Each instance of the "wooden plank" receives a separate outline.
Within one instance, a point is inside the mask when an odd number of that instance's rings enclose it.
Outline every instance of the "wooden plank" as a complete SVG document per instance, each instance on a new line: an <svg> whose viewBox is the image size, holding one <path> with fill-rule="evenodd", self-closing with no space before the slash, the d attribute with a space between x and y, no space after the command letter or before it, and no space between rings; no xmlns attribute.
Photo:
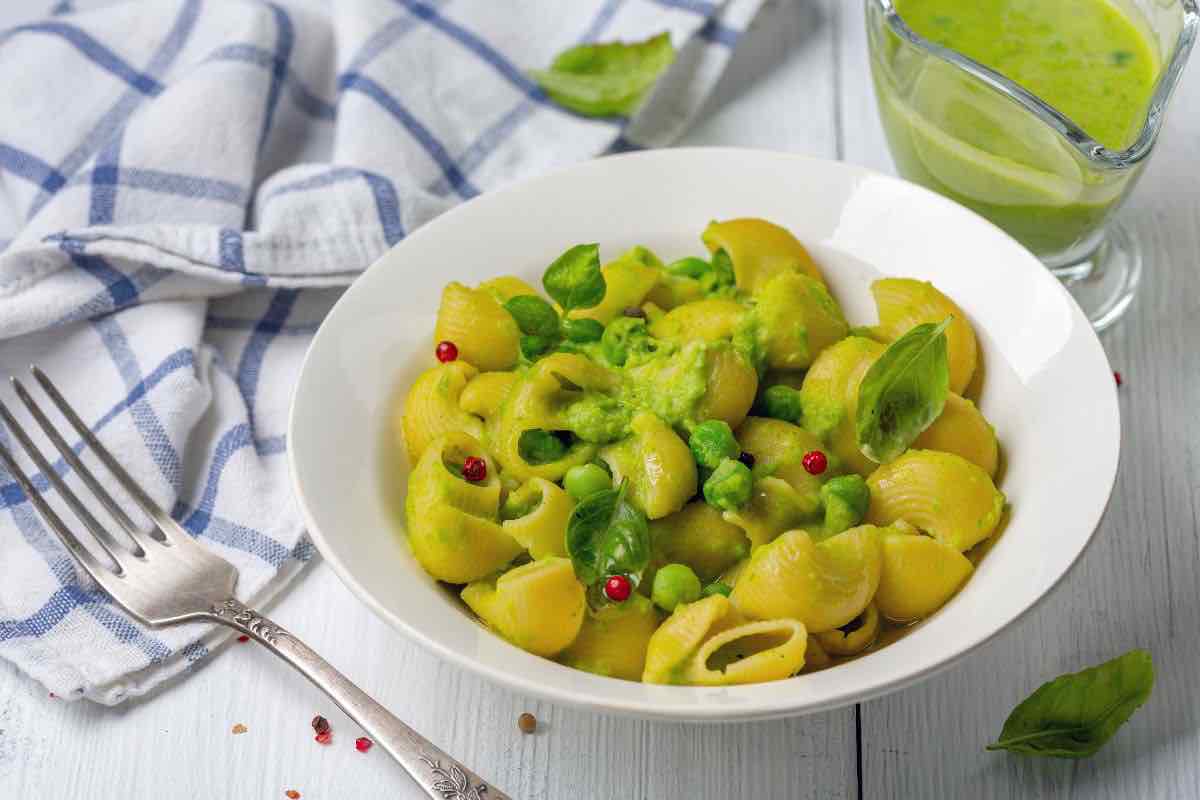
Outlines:
<svg viewBox="0 0 1200 800"><path fill-rule="evenodd" d="M1126 320L1103 337L1110 359L1126 380L1120 396L1124 431L1121 473L1107 517L1092 546L1058 589L1031 614L959 666L914 688L862 706L864 793L866 797L953 797L1007 798L1016 796L1195 797L1200 791L1195 755L1200 748L1200 698L1195 691L1196 664L1200 661L1200 550L1196 494L1200 485L1200 358L1194 345L1200 338L1200 272L1196 270L1200 223L1195 164L1200 163L1200 66L1194 60L1171 109L1159 149L1121 218L1133 225L1147 245L1147 265L1141 294ZM1014 705L1046 679L1106 660L1133 647L1146 647L1154 654L1158 675L1154 696L1098 757L1077 763L1026 759L984 751ZM891 171L869 78L862 3L845 4L840 32L843 151L847 160Z"/></svg>

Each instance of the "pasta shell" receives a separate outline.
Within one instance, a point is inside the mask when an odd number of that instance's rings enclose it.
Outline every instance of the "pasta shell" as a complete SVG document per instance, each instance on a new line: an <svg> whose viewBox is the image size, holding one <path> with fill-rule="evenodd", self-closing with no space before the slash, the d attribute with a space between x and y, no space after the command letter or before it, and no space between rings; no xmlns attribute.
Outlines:
<svg viewBox="0 0 1200 800"><path fill-rule="evenodd" d="M583 623L586 605L584 587L576 580L570 559L552 557L533 562L511 569L494 581L477 581L463 589L461 597L483 621L515 645L529 652L550 658L566 648L575 640Z"/></svg>
<svg viewBox="0 0 1200 800"><path fill-rule="evenodd" d="M749 553L749 543L741 528L724 520L721 511L702 501L692 501L678 512L654 521L650 525L653 558L651 564L658 566L674 563L682 563L690 567L705 584L711 582ZM652 582L653 575L647 574L643 580L644 584Z"/></svg>
<svg viewBox="0 0 1200 800"><path fill-rule="evenodd" d="M648 598L636 593L623 603L607 605L586 614L581 630L575 640L559 657L560 663L589 672L630 681L640 681L644 670L649 641L660 623L661 615Z"/></svg>
<svg viewBox="0 0 1200 800"><path fill-rule="evenodd" d="M883 534L883 565L879 587L875 596L875 603L886 618L901 622L910 622L929 616L943 605L956 593L972 574L974 567L970 560L955 548L927 536L890 529Z"/></svg>
<svg viewBox="0 0 1200 800"><path fill-rule="evenodd" d="M421 457L427 446L436 438L452 431L462 431L476 438L481 437L483 428L481 420L460 408L460 398L468 382L477 375L477 370L467 362L456 361L431 368L422 373L410 388L402 405L394 410L393 425L403 440L411 464L415 464Z"/></svg>
<svg viewBox="0 0 1200 800"><path fill-rule="evenodd" d="M808 637L804 625L792 618L745 623L718 633L705 641L682 671L684 684L713 686L755 683L785 679L799 672L804 665Z"/></svg>
<svg viewBox="0 0 1200 800"><path fill-rule="evenodd" d="M532 478L527 484L540 495L540 500L531 512L516 519L507 520L502 523L503 529L529 551L534 560L550 556L566 556L565 536L568 521L575 504L574 500L559 486L542 478Z"/></svg>
<svg viewBox="0 0 1200 800"><path fill-rule="evenodd" d="M861 620L861 624L852 631L847 632L839 628L817 634L816 638L825 652L832 655L847 656L858 654L874 643L880 631L880 614L873 602L855 619Z"/></svg>
<svg viewBox="0 0 1200 800"><path fill-rule="evenodd" d="M443 290L433 341L450 341L456 345L460 358L485 371L507 370L516 365L519 357L520 331L514 319L492 295L487 292L467 287L457 282L449 282Z"/></svg>
<svg viewBox="0 0 1200 800"><path fill-rule="evenodd" d="M732 261L738 287L753 294L780 272L800 272L824 284L823 278L815 262L800 242L786 229L762 219L740 218L710 223L701 236L711 253L723 249Z"/></svg>
<svg viewBox="0 0 1200 800"><path fill-rule="evenodd" d="M757 373L744 356L725 343L708 346L705 356L707 369L706 389L696 409L696 418L700 421L711 419L723 420L733 429L741 425L754 402L758 381Z"/></svg>
<svg viewBox="0 0 1200 800"><path fill-rule="evenodd" d="M948 394L942 414L913 442L912 448L947 452L959 455L983 469L990 477L994 477L998 466L999 452L997 437L993 428L973 402L955 394Z"/></svg>
<svg viewBox="0 0 1200 800"><path fill-rule="evenodd" d="M513 372L486 372L477 375L469 381L463 389L459 399L460 408L469 413L488 419L497 415L503 403L519 379L519 375Z"/></svg>
<svg viewBox="0 0 1200 800"><path fill-rule="evenodd" d="M825 350L819 355L806 375L800 393L803 415L802 426L827 442L829 447L844 466L864 476L869 474L877 465L858 450L855 428L859 386L865 373L886 348L877 341L858 336L850 336Z"/></svg>
<svg viewBox="0 0 1200 800"><path fill-rule="evenodd" d="M757 316L764 331L767 343L767 365L772 368L794 370L807 368L821 351L847 336L849 327L840 308L821 282L804 274L785 272L777 275L765 283L755 296Z"/></svg>
<svg viewBox="0 0 1200 800"><path fill-rule="evenodd" d="M951 300L930 283L906 278L888 278L876 281L871 288L876 303L880 321L876 331L885 341L893 341L909 331L912 327L925 323L939 323L950 315L955 318L946 331L951 391L962 395L969 384L976 368L978 357L976 338L972 327L963 311Z"/></svg>
<svg viewBox="0 0 1200 800"><path fill-rule="evenodd" d="M730 599L740 613L754 619L792 618L801 621L810 632L819 633L844 625L860 614L870 601L878 585L881 568L881 544L879 528L865 524L816 543L804 530L787 531L769 544L755 550L748 565L739 578Z"/></svg>
<svg viewBox="0 0 1200 800"><path fill-rule="evenodd" d="M928 450L910 450L896 460L881 466L867 480L871 495L867 516L867 522L883 526L902 520L931 535L936 539L961 551L966 551L991 535L1000 521L1005 501L1004 495L997 490L988 474L978 466L955 454Z"/></svg>
<svg viewBox="0 0 1200 800"><path fill-rule="evenodd" d="M665 517L680 510L697 491L698 479L695 461L687 444L668 426L654 414L642 412L634 417L632 424L633 436L601 450L599 455L611 468L615 485L628 478L630 500L652 520Z"/></svg>
<svg viewBox="0 0 1200 800"><path fill-rule="evenodd" d="M592 319L607 324L621 315L626 308L639 307L657 283L662 274L661 270L643 263L635 252L631 251L614 261L602 266L601 271L605 279L606 291L603 300L596 306L586 309L577 309L570 312L570 317Z"/></svg>

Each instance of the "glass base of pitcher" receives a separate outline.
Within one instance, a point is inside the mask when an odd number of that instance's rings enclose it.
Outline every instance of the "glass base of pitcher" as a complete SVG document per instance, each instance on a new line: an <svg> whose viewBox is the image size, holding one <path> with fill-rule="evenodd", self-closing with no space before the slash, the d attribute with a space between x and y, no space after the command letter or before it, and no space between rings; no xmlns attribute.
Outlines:
<svg viewBox="0 0 1200 800"><path fill-rule="evenodd" d="M1135 297L1142 271L1142 254L1139 242L1130 230L1118 221L1108 225L1104 239L1086 258L1067 265L1052 267L1051 271L1059 278L1080 306L1097 331L1102 331L1122 317Z"/></svg>

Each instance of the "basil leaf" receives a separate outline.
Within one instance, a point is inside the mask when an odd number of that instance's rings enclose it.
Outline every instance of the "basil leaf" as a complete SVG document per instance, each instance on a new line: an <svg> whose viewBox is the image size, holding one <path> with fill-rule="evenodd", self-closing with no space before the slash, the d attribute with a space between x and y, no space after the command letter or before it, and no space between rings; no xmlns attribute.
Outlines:
<svg viewBox="0 0 1200 800"><path fill-rule="evenodd" d="M997 742L988 745L987 750L1007 750L1023 754L1064 758L1081 758L1093 755L1150 696L1154 681L1154 670L1150 652L1138 649L1093 668L1059 677L1043 685L1014 709L1006 721Z"/></svg>
<svg viewBox="0 0 1200 800"><path fill-rule="evenodd" d="M554 60L548 70L533 70L530 75L555 102L575 112L589 116L631 115L662 73L675 59L675 50L666 32L642 42L634 43L617 42L579 45L562 52Z"/></svg>
<svg viewBox="0 0 1200 800"><path fill-rule="evenodd" d="M557 338L559 330L559 316L553 307L542 298L532 295L518 295L509 299L504 305L514 319L523 334L541 337L546 340Z"/></svg>
<svg viewBox="0 0 1200 800"><path fill-rule="evenodd" d="M565 311L596 306L603 300L607 286L600 268L599 247L596 243L573 246L557 258L546 270L543 277L543 285L547 292Z"/></svg>
<svg viewBox="0 0 1200 800"><path fill-rule="evenodd" d="M530 429L521 433L518 442L518 453L523 460L532 465L540 465L554 462L563 458L569 449L567 444L558 436L550 432L540 429Z"/></svg>
<svg viewBox="0 0 1200 800"><path fill-rule="evenodd" d="M953 319L949 317L938 324L929 323L916 326L891 344L866 373L860 385L856 421L857 444L862 453L877 463L887 463L905 452L914 439L941 415L949 388L949 370L945 330Z"/></svg>
<svg viewBox="0 0 1200 800"><path fill-rule="evenodd" d="M568 521L566 536L566 548L572 560L577 578L587 586L592 586L615 574L632 576L635 582L645 568L650 558L650 535L646 517L626 499L627 484L623 481L619 489L605 489L585 497L573 510Z"/></svg>

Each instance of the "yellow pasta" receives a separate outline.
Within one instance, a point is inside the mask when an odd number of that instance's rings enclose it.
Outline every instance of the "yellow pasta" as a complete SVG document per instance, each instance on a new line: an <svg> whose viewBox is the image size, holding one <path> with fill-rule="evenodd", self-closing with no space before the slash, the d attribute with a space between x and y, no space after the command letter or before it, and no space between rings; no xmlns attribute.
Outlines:
<svg viewBox="0 0 1200 800"><path fill-rule="evenodd" d="M867 480L871 498L866 519L872 524L884 526L903 520L960 551L966 551L991 535L1000 521L1005 501L1004 495L996 489L987 473L978 466L955 454L925 450L910 450L898 459L880 467Z"/></svg>
<svg viewBox="0 0 1200 800"><path fill-rule="evenodd" d="M573 643L559 657L559 661L568 666L596 674L632 681L640 681L645 665L648 643L660 623L661 615L647 597L635 593L625 603L606 605L585 615L582 627Z"/></svg>
<svg viewBox="0 0 1200 800"><path fill-rule="evenodd" d="M726 343L717 343L706 347L706 364L707 370L706 389L696 409L697 420L717 419L723 421L735 429L742 423L753 404L757 390L758 380L756 371L746 360L744 356Z"/></svg>
<svg viewBox="0 0 1200 800"><path fill-rule="evenodd" d="M533 503L532 509L520 517L502 522L503 529L526 549L535 560L550 556L566 556L565 535L568 520L575 505L574 500L558 485L542 478L531 478L519 491L525 493Z"/></svg>
<svg viewBox="0 0 1200 800"><path fill-rule="evenodd" d="M652 265L648 265L642 253L643 248L636 248L600 268L607 286L603 301L591 308L574 310L570 314L571 318L593 319L606 324L621 315L626 308L639 307L658 282L662 271Z"/></svg>
<svg viewBox="0 0 1200 800"><path fill-rule="evenodd" d="M653 521L679 511L696 492L698 486L696 465L687 446L672 429L652 413L642 412L635 416L632 423L633 436L617 444L608 446L598 454L611 468L615 483L627 478L630 499Z"/></svg>
<svg viewBox="0 0 1200 800"><path fill-rule="evenodd" d="M699 340L710 342L732 338L747 311L745 306L733 300L722 298L710 298L683 305L669 312L659 320L649 326L649 332L654 337L670 341L688 341Z"/></svg>
<svg viewBox="0 0 1200 800"><path fill-rule="evenodd" d="M970 383L978 358L976 337L967 317L955 303L929 283L907 278L889 278L876 281L871 287L876 303L880 320L876 331L886 341L893 341L909 331L914 326L925 323L938 323L950 316L955 317L946 332L949 362L951 391L961 395Z"/></svg>
<svg viewBox="0 0 1200 800"><path fill-rule="evenodd" d="M520 376L512 372L485 372L477 375L470 380L462 390L459 400L459 405L462 410L486 419L497 415L502 404L518 381Z"/></svg>
<svg viewBox="0 0 1200 800"><path fill-rule="evenodd" d="M800 530L786 532L769 544L756 549L733 590L730 600L741 614L754 619L792 618L801 621L810 632L819 633L844 625L852 620L866 608L878 586L881 569L881 540L879 528L865 524L815 543L807 532Z"/></svg>
<svg viewBox="0 0 1200 800"><path fill-rule="evenodd" d="M578 392L574 387L604 393L616 392L620 383L618 377L579 354L558 353L546 357L537 362L513 388L496 419L495 430L489 429L489 442L504 469L514 477L521 480L538 477L553 481L560 480L570 467L586 463L595 456L597 447L581 441L572 447L561 460L543 464L531 464L520 454L521 435L530 430L566 430L568 425L564 412L567 405L577 398Z"/></svg>
<svg viewBox="0 0 1200 800"><path fill-rule="evenodd" d="M453 432L432 442L411 474L405 506L407 537L414 555L425 570L435 578L452 583L463 583L478 579L499 569L514 559L522 550L521 545L504 531L498 521L500 485L495 468L475 439L462 432ZM487 481L471 483L463 479L459 471L466 454L484 458L489 467Z"/></svg>
<svg viewBox="0 0 1200 800"><path fill-rule="evenodd" d="M859 451L855 429L859 384L872 363L883 354L885 347L876 341L858 336L850 336L825 350L819 355L806 375L800 392L804 427L826 441L833 453L846 468L865 476L878 466Z"/></svg>
<svg viewBox="0 0 1200 800"><path fill-rule="evenodd" d="M431 368L422 373L410 388L402 406L397 407L393 417L394 427L403 440L411 463L415 463L420 458L428 444L438 437L452 431L462 431L476 438L482 437L483 426L480 420L460 408L460 399L469 381L477 375L477 370L467 362L456 361Z"/></svg>
<svg viewBox="0 0 1200 800"><path fill-rule="evenodd" d="M870 603L861 614L845 626L816 634L816 639L827 654L842 656L855 655L865 650L875 642L880 630L880 615L874 603Z"/></svg>
<svg viewBox="0 0 1200 800"><path fill-rule="evenodd" d="M810 451L824 449L820 440L810 432L785 421L762 417L748 417L736 431L737 439L743 450L753 455L755 462L754 471L756 475L768 475L781 479L790 485L795 491L803 513L813 513L818 509L820 502L819 495L823 477L810 474L802 465L803 456ZM837 466L835 462L831 467L831 474L837 473Z"/></svg>
<svg viewBox="0 0 1200 800"><path fill-rule="evenodd" d="M803 245L786 229L761 219L741 218L720 222L711 222L702 235L702 240L712 253L723 249L733 263L737 286L747 292L754 293L777 274L784 272L800 272L824 284L823 278L815 263Z"/></svg>
<svg viewBox="0 0 1200 800"><path fill-rule="evenodd" d="M753 548L769 543L784 532L816 519L820 508L819 495L801 494L781 478L773 477L759 478L754 484L750 501L736 510L723 511L724 520L742 529Z"/></svg>
<svg viewBox="0 0 1200 800"><path fill-rule="evenodd" d="M514 319L492 295L485 291L469 288L457 282L451 282L444 288L435 329L434 342L449 341L455 343L460 358L485 371L508 369L516 365L519 355L520 331Z"/></svg>
<svg viewBox="0 0 1200 800"><path fill-rule="evenodd" d="M755 295L757 316L764 331L767 343L767 365L772 368L793 370L807 368L821 351L848 335L849 327L838 305L820 281L799 272L782 272L764 283Z"/></svg>
<svg viewBox="0 0 1200 800"><path fill-rule="evenodd" d="M886 618L900 622L909 622L921 619L933 613L952 597L972 574L974 567L970 560L955 548L927 536L891 528L884 531L882 543L883 565L875 602L879 610Z"/></svg>
<svg viewBox="0 0 1200 800"><path fill-rule="evenodd" d="M649 523L653 555L652 567L675 563L687 564L705 583L713 581L729 568L749 554L749 543L741 528L724 520L720 511L702 501L694 501L685 505L682 510ZM648 574L643 582L650 584L653 576Z"/></svg>
<svg viewBox="0 0 1200 800"><path fill-rule="evenodd" d="M700 283L695 279L663 273L659 277L659 281L646 296L645 303L651 303L662 310L669 311L684 304L701 300L704 296L704 290Z"/></svg>
<svg viewBox="0 0 1200 800"><path fill-rule="evenodd" d="M487 624L515 645L534 654L551 657L566 649L576 638L583 623L586 606L584 588L576 579L569 559L552 557L532 562L510 570L495 580L477 581L464 588L461 595L465 603Z"/></svg>
<svg viewBox="0 0 1200 800"><path fill-rule="evenodd" d="M537 290L521 278L514 276L501 276L481 283L478 288L494 297L501 305L516 296L527 295L540 296Z"/></svg>
<svg viewBox="0 0 1200 800"><path fill-rule="evenodd" d="M913 442L912 448L949 452L959 455L983 469L990 477L994 477L998 466L999 451L997 438L991 425L971 401L952 393L947 396L942 414L923 432Z"/></svg>

